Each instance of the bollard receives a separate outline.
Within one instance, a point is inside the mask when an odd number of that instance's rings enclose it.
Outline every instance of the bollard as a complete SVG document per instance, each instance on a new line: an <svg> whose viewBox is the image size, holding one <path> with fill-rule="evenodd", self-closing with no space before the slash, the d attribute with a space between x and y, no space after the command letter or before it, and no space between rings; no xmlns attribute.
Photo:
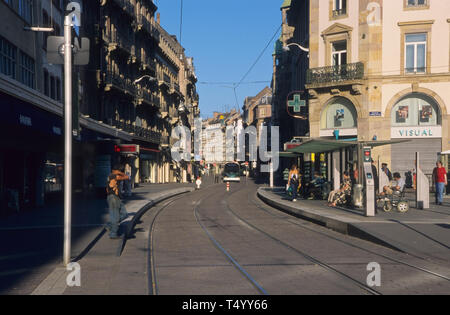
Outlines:
<svg viewBox="0 0 450 315"><path fill-rule="evenodd" d="M230 184L228 181L226 184L226 191L229 192L230 190Z"/></svg>

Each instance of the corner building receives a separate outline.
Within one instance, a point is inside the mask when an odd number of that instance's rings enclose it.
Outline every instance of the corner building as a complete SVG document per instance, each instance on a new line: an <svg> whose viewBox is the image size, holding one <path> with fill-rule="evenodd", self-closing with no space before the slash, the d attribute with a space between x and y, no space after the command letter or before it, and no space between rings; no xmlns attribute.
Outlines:
<svg viewBox="0 0 450 315"><path fill-rule="evenodd" d="M306 86L309 98L309 118L311 138L335 139L336 135L341 139L357 139L363 141L405 139L409 142L374 148L373 157L389 164L390 170L403 173L414 168L415 152L420 152L422 168L426 174L431 174L439 153L450 149L449 124L450 96L450 2L435 0L408 0L394 1L372 0L310 0L309 5L309 67L307 71ZM341 152L340 162L356 160L356 152Z"/></svg>

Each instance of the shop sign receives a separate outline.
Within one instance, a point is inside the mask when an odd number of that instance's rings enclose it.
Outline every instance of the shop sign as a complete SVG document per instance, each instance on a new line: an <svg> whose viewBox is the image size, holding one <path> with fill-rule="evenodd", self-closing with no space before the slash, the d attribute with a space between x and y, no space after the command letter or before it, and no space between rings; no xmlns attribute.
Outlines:
<svg viewBox="0 0 450 315"><path fill-rule="evenodd" d="M305 91L294 91L289 94L287 98L287 106L286 108L289 115L296 118L305 119L306 114L307 110L307 98L304 92Z"/></svg>
<svg viewBox="0 0 450 315"><path fill-rule="evenodd" d="M441 126L425 126L423 127L395 127L391 128L391 138L442 138L442 130Z"/></svg>
<svg viewBox="0 0 450 315"><path fill-rule="evenodd" d="M117 153L126 154L137 154L139 153L139 149L138 145L115 145L114 151Z"/></svg>

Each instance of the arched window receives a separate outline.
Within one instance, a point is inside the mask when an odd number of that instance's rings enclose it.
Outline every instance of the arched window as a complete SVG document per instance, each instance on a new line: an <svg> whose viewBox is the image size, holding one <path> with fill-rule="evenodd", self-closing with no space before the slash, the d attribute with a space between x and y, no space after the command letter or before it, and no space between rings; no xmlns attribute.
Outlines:
<svg viewBox="0 0 450 315"><path fill-rule="evenodd" d="M338 97L331 102L325 109L322 114L321 121L321 129L348 129L357 127L357 113L355 108L351 101L347 99L342 97Z"/></svg>
<svg viewBox="0 0 450 315"><path fill-rule="evenodd" d="M435 101L423 94L413 93L401 99L393 108L391 115L391 125L395 127L414 126L428 126L439 125L441 124L441 120L439 108Z"/></svg>

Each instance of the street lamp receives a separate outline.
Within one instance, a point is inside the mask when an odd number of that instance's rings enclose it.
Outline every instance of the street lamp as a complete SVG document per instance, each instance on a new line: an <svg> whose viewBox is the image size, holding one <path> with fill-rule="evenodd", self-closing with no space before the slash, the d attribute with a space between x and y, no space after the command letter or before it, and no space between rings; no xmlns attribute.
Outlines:
<svg viewBox="0 0 450 315"><path fill-rule="evenodd" d="M309 53L309 49L304 47L299 44L295 43L291 43L285 46L283 46L283 50L285 51L289 51L290 50L289 47L290 46L294 45L300 48L302 51L307 52Z"/></svg>
<svg viewBox="0 0 450 315"><path fill-rule="evenodd" d="M135 80L133 83L134 84L135 84L139 82L145 78L149 78L150 81L157 81L157 79L149 75L145 75L141 77L140 78Z"/></svg>

